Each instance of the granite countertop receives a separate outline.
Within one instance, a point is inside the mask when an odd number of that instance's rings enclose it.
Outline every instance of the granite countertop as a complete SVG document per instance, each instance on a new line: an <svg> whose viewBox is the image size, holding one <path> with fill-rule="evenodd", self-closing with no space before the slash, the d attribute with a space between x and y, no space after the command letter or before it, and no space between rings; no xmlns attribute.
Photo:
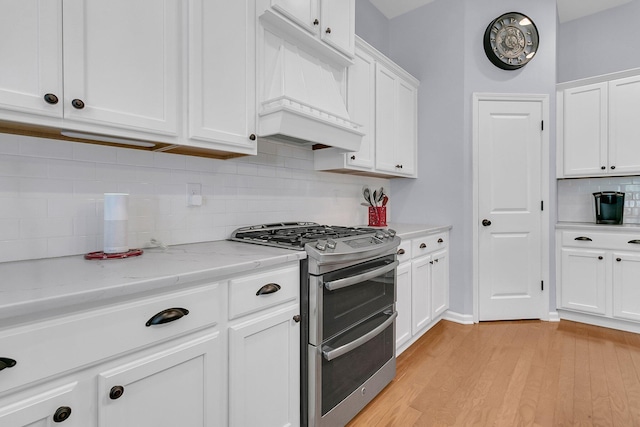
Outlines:
<svg viewBox="0 0 640 427"><path fill-rule="evenodd" d="M56 258L0 263L0 320L5 319L55 311L84 304L95 304L103 301L151 291L178 290L184 284L201 280L220 280L232 275L247 273L257 268L271 266L306 258L306 252L227 241L211 242L171 246L166 249L155 248L145 249L141 256L124 259L87 260L81 255Z"/></svg>
<svg viewBox="0 0 640 427"><path fill-rule="evenodd" d="M592 222L588 223L582 222L557 222L556 225L556 229L585 229L593 231L621 231L636 232L640 231L640 224L625 224L617 225L597 224Z"/></svg>

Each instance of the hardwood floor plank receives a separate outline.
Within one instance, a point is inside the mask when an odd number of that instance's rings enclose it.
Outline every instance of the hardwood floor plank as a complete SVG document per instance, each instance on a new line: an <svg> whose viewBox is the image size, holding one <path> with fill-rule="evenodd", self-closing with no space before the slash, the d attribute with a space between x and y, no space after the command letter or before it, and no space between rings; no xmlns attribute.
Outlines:
<svg viewBox="0 0 640 427"><path fill-rule="evenodd" d="M556 401L553 425L560 426L564 426L573 425L573 400L574 384L575 345L575 324L569 323L563 328L558 330L562 338L560 358L560 368L558 374L558 384L556 390Z"/></svg>
<svg viewBox="0 0 640 427"><path fill-rule="evenodd" d="M554 421L554 417L556 401L556 392L558 387L562 345L562 330L565 325L561 322L554 330L554 334L548 335L549 341L547 344L547 349L541 387L534 421L534 425L543 426L552 426Z"/></svg>
<svg viewBox="0 0 640 427"><path fill-rule="evenodd" d="M592 404L590 374L589 347L589 340L588 329L582 325L576 324L575 335L575 363L573 399L574 400L573 409L574 423L577 425L589 425L592 421Z"/></svg>
<svg viewBox="0 0 640 427"><path fill-rule="evenodd" d="M603 351L606 341L600 334L596 328L590 328L588 332L589 338L590 376L590 382L592 394L592 420L595 426L613 426L613 419L609 397L609 393L606 376L605 367L606 362Z"/></svg>
<svg viewBox="0 0 640 427"><path fill-rule="evenodd" d="M606 330L607 340L603 348L603 352L605 363L605 371L609 393L609 399L611 406L613 418L613 425L620 426L631 426L633 425L625 388L617 358L616 351L616 347L620 339L624 340L621 335L620 331ZM606 332L602 328L598 331L601 336Z"/></svg>

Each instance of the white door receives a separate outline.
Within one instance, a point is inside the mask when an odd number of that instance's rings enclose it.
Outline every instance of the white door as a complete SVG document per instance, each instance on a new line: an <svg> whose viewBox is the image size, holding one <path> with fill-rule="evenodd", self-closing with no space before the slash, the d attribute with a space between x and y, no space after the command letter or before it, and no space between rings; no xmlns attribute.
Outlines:
<svg viewBox="0 0 640 427"><path fill-rule="evenodd" d="M559 307L598 314L606 314L606 253L600 250L563 248L560 253L561 259L561 283Z"/></svg>
<svg viewBox="0 0 640 427"><path fill-rule="evenodd" d="M323 41L350 57L354 57L355 41L355 0L321 0L321 7L320 34Z"/></svg>
<svg viewBox="0 0 640 427"><path fill-rule="evenodd" d="M479 100L477 108L478 213L478 251L479 297L478 304L479 320L496 320L541 318L542 302L541 194L542 146L542 102L518 100Z"/></svg>
<svg viewBox="0 0 640 427"><path fill-rule="evenodd" d="M636 76L609 82L609 169L611 173L620 174L634 174L640 172L640 145L638 141L640 137L640 132L637 122L637 113L640 108L640 77Z"/></svg>
<svg viewBox="0 0 640 427"><path fill-rule="evenodd" d="M636 321L640 321L640 288L638 285L638 279L640 276L640 255L632 253L613 253L613 315L616 317Z"/></svg>

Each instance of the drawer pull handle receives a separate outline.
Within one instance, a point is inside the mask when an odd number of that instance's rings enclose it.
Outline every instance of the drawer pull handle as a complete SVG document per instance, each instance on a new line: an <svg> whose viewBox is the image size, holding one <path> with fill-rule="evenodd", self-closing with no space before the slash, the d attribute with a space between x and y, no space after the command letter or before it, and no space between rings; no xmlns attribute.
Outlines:
<svg viewBox="0 0 640 427"><path fill-rule="evenodd" d="M403 255L405 254L405 250L401 248L401 250L400 248L397 252L397 255Z"/></svg>
<svg viewBox="0 0 640 427"><path fill-rule="evenodd" d="M175 321L189 314L189 310L182 308L171 308L162 311L158 313L146 322L146 326L148 327L153 325L157 325Z"/></svg>
<svg viewBox="0 0 640 427"><path fill-rule="evenodd" d="M8 358L0 358L0 371L6 368L10 368L16 365L17 362L15 360Z"/></svg>
<svg viewBox="0 0 640 427"><path fill-rule="evenodd" d="M577 237L573 240L580 241L592 241L592 239L588 237L580 236L581 237Z"/></svg>
<svg viewBox="0 0 640 427"><path fill-rule="evenodd" d="M640 244L640 240L639 239L636 239L628 241L629 244Z"/></svg>
<svg viewBox="0 0 640 427"><path fill-rule="evenodd" d="M120 385L119 385L112 387L109 394L110 399L113 400L119 399L124 393L124 387Z"/></svg>
<svg viewBox="0 0 640 427"><path fill-rule="evenodd" d="M63 422L64 421L69 418L70 415L72 411L70 407L66 406L60 406L55 412L53 416L53 421L57 423Z"/></svg>
<svg viewBox="0 0 640 427"><path fill-rule="evenodd" d="M621 262L623 260L620 258L616 258L617 263L618 262Z"/></svg>
<svg viewBox="0 0 640 427"><path fill-rule="evenodd" d="M275 293L281 289L281 285L274 283L270 283L263 286L256 292L256 296L264 295L269 294Z"/></svg>
<svg viewBox="0 0 640 427"><path fill-rule="evenodd" d="M425 243L421 243L423 244L420 244L419 248L422 249L426 248L427 245Z"/></svg>
<svg viewBox="0 0 640 427"><path fill-rule="evenodd" d="M441 238L439 238L437 242L439 243L443 243L445 241Z"/></svg>

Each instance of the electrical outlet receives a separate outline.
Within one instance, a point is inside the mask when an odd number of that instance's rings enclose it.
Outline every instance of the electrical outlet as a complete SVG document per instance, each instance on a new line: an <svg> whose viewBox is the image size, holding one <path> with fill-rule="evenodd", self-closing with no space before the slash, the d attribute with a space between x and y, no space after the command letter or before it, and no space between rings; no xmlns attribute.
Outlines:
<svg viewBox="0 0 640 427"><path fill-rule="evenodd" d="M187 183L186 188L187 186L187 206L201 206L203 201L202 196L202 185L199 183Z"/></svg>

